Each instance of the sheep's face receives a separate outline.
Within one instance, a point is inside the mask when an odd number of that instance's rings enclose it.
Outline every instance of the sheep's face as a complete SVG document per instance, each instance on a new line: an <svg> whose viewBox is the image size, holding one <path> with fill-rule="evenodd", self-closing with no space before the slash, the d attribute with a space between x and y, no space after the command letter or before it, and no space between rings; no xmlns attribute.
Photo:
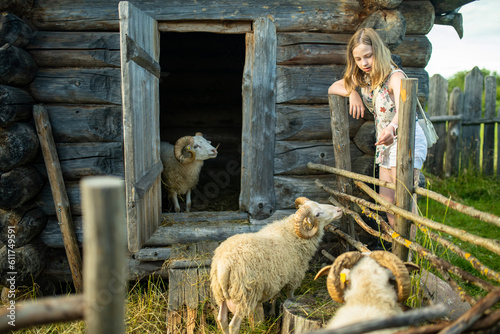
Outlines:
<svg viewBox="0 0 500 334"><path fill-rule="evenodd" d="M334 221L339 219L342 215L342 210L339 208L332 205L326 204L320 204L316 202L312 201L308 201L303 205L309 206L311 209L309 217L312 221L312 219L316 220L321 229L330 223Z"/></svg>
<svg viewBox="0 0 500 334"><path fill-rule="evenodd" d="M217 157L218 152L217 152L216 148L212 146L210 141L206 140L202 135L195 135L194 137L193 135L194 141L191 148L193 149L196 155L195 161L196 160L205 160Z"/></svg>
<svg viewBox="0 0 500 334"><path fill-rule="evenodd" d="M308 239L316 235L320 229L322 229L327 225L335 220L339 219L342 215L341 209L332 205L325 204L321 204L311 201L304 197L300 197L296 199L295 204L298 209L295 215L295 232L299 237Z"/></svg>

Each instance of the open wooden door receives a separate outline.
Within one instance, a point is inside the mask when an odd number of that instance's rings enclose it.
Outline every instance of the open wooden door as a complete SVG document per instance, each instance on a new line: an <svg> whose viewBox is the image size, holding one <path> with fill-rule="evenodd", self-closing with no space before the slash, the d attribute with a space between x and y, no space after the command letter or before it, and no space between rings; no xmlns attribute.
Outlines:
<svg viewBox="0 0 500 334"><path fill-rule="evenodd" d="M160 75L159 56L159 34L157 21L146 14L127 1L121 1L119 5L122 90L125 177L126 193L128 247L131 252L137 252L156 230L161 220L161 177L162 165L159 152L160 140L159 117L159 79Z"/></svg>

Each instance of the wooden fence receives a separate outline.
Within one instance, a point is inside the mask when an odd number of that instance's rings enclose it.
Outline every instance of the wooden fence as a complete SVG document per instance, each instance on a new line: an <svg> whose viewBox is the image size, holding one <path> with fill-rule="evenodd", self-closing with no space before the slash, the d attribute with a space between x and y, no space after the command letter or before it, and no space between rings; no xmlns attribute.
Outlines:
<svg viewBox="0 0 500 334"><path fill-rule="evenodd" d="M500 122L500 117L496 115L496 78L492 76L484 77L478 67L474 67L465 77L465 87L464 92L456 86L448 97L448 82L440 75L436 74L430 80L427 111L439 137L438 142L428 150L428 157L424 166L426 171L437 176L450 176L469 171L479 172L483 175L490 176L494 175L495 155L495 141L500 143L500 136L495 137L495 125ZM484 108L484 116L482 106L483 86L485 99ZM500 178L500 168L496 168L496 176ZM481 124L485 126L481 137ZM497 155L497 166L500 166L499 160Z"/></svg>

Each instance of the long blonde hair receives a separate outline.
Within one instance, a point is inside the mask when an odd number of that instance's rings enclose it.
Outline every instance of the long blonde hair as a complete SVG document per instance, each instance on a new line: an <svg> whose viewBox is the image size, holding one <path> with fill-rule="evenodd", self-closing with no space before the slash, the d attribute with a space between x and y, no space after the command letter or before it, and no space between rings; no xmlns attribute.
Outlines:
<svg viewBox="0 0 500 334"><path fill-rule="evenodd" d="M353 35L348 44L346 56L347 64L343 79L344 79L345 87L349 95L357 86L364 87L368 86L367 78L367 74L360 69L357 65L353 55L353 50L358 46L362 44L371 46L373 53L373 61L371 70L369 75L372 89L382 85L383 83L392 71L392 66L397 67L391 57L391 53L375 30L371 28L364 28L359 30Z"/></svg>

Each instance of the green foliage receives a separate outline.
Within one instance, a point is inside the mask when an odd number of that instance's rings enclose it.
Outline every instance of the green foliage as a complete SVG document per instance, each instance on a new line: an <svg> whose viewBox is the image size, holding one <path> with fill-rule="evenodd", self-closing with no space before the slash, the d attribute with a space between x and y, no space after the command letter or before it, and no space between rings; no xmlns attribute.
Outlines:
<svg viewBox="0 0 500 334"><path fill-rule="evenodd" d="M448 93L450 94L455 87L459 87L463 93L465 90L465 76L471 71L459 71L447 79L448 83ZM491 71L486 69L480 69L481 73L482 73L484 78L487 76L494 76L496 79L496 103L497 107L500 106L500 74L495 71ZM483 95L483 107L484 105L484 93Z"/></svg>

